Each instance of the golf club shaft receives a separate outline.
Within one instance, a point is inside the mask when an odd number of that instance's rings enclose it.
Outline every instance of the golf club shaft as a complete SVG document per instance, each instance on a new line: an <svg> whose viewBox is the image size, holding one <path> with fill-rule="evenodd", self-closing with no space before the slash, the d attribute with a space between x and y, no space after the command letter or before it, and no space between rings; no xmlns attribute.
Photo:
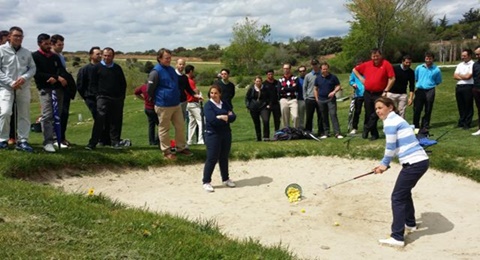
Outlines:
<svg viewBox="0 0 480 260"><path fill-rule="evenodd" d="M331 185L325 188L327 189L349 182L357 179L360 178L370 175L374 173L373 171L366 173L355 177L351 179L347 180Z"/></svg>

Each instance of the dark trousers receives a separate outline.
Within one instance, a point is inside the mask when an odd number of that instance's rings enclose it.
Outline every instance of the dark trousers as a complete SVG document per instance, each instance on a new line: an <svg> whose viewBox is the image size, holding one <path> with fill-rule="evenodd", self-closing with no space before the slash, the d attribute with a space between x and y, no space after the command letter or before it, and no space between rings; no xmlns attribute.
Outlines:
<svg viewBox="0 0 480 260"><path fill-rule="evenodd" d="M373 92L365 91L364 94L364 100L365 116L364 133L363 133L365 137L367 137L369 132L373 138L378 138L379 136L378 130L377 128L378 116L375 111L375 100L382 96L382 92Z"/></svg>
<svg viewBox="0 0 480 260"><path fill-rule="evenodd" d="M159 123L158 116L155 111L154 109L147 109L145 108L144 110L148 120L148 130L149 144L152 145L158 145L159 143L158 135L158 131L156 131L156 127L157 127Z"/></svg>
<svg viewBox="0 0 480 260"><path fill-rule="evenodd" d="M391 237L400 241L404 241L404 236L405 224L411 227L416 226L415 215L415 210L413 201L411 191L414 188L418 181L428 169L429 165L429 159L409 165L404 165L398 176L391 196L391 200L393 216L393 222L391 228L392 232Z"/></svg>
<svg viewBox="0 0 480 260"><path fill-rule="evenodd" d="M95 96L84 97L84 101L86 105L90 111L93 119L95 120L97 117L97 101ZM99 141L100 142L104 145L109 145L111 144L110 137L110 126L109 119L107 118L101 135Z"/></svg>
<svg viewBox="0 0 480 260"><path fill-rule="evenodd" d="M17 118L15 118L16 113L16 109L15 102L12 109L12 113L10 123L10 129L9 138L11 139L15 139L15 141L17 137L16 134L16 128Z"/></svg>
<svg viewBox="0 0 480 260"><path fill-rule="evenodd" d="M250 110L250 114L254 124L256 135L257 142L262 140L261 128L260 119L261 119L263 126L263 138L270 138L269 114L269 110L265 108L260 111L258 111Z"/></svg>
<svg viewBox="0 0 480 260"><path fill-rule="evenodd" d="M64 95L62 112L60 116L61 129L61 133L62 141L66 140L66 132L68 123L69 115L69 111L71 100L70 92L67 90L65 90Z"/></svg>
<svg viewBox="0 0 480 260"><path fill-rule="evenodd" d="M124 99L117 99L101 96L97 97L97 116L94 122L91 138L89 142L90 145L95 146L98 142L104 130L105 126L109 120L110 130L110 136L111 144L114 145L119 143L120 139L123 121L123 113ZM107 122L107 118L109 119Z"/></svg>
<svg viewBox="0 0 480 260"><path fill-rule="evenodd" d="M274 104L272 104L269 111L270 111L271 114L273 114L274 128L275 131L278 131L280 128L280 123L281 115L280 104L278 103Z"/></svg>
<svg viewBox="0 0 480 260"><path fill-rule="evenodd" d="M358 131L358 125L360 117L362 111L362 107L364 103L364 97L355 97L354 100L354 113L352 123L352 129L357 129ZM364 125L367 123L366 116L364 119Z"/></svg>
<svg viewBox="0 0 480 260"><path fill-rule="evenodd" d="M457 106L459 115L458 127L468 128L472 127L471 126L473 115L473 97L472 90L473 84L463 84L461 85L457 85L455 93L456 97Z"/></svg>
<svg viewBox="0 0 480 260"><path fill-rule="evenodd" d="M478 121L478 127L480 130L480 88L478 87L473 87L472 90L473 98L474 98L477 109Z"/></svg>
<svg viewBox="0 0 480 260"><path fill-rule="evenodd" d="M426 90L422 89L418 89L415 91L414 106L414 112L413 121L415 128L430 129L430 121L434 103L435 97L435 88ZM425 112L420 125L420 118L422 111L425 107Z"/></svg>
<svg viewBox="0 0 480 260"><path fill-rule="evenodd" d="M325 134L325 131L323 125L323 121L320 109L318 103L313 99L307 99L305 100L306 112L306 119L305 130L311 132L313 132L313 119L315 111L317 114L317 122L318 130L317 134L320 136Z"/></svg>
<svg viewBox="0 0 480 260"><path fill-rule="evenodd" d="M340 134L340 128L338 119L337 114L337 109L336 98L331 98L333 99L325 100L319 100L319 106L323 120L324 130L325 128L325 134L328 135L330 127L329 122L329 117L332 122L332 125L334 132L335 135Z"/></svg>
<svg viewBox="0 0 480 260"><path fill-rule="evenodd" d="M228 162L228 158L230 153L232 137L230 132L223 133L219 134L206 131L204 136L207 149L207 158L204 167L202 183L210 183L213 171L217 162L219 163L220 173L223 182L229 179Z"/></svg>

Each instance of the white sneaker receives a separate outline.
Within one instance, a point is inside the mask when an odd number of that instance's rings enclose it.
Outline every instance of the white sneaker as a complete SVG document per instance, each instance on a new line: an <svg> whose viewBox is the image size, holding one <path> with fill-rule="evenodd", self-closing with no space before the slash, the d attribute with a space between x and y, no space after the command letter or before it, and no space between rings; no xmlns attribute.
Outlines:
<svg viewBox="0 0 480 260"><path fill-rule="evenodd" d="M325 139L329 136L326 135L323 135L319 138L321 139Z"/></svg>
<svg viewBox="0 0 480 260"><path fill-rule="evenodd" d="M403 247L405 246L405 242L404 241L400 241L395 239L391 237L390 237L386 239L380 239L378 242L382 245L396 247Z"/></svg>
<svg viewBox="0 0 480 260"><path fill-rule="evenodd" d="M203 141L199 141L198 140L197 145L204 145L204 141L202 140Z"/></svg>
<svg viewBox="0 0 480 260"><path fill-rule="evenodd" d="M480 128L479 130L471 134L473 136L479 136L480 134Z"/></svg>
<svg viewBox="0 0 480 260"><path fill-rule="evenodd" d="M47 144L45 145L44 146L44 150L47 152L52 153L56 152L56 151L53 145L51 144Z"/></svg>
<svg viewBox="0 0 480 260"><path fill-rule="evenodd" d="M343 139L344 138L341 134L337 134L335 137L338 139Z"/></svg>
<svg viewBox="0 0 480 260"><path fill-rule="evenodd" d="M224 185L228 187L232 187L230 188L236 187L236 185L231 179L227 179L229 180L223 182Z"/></svg>
<svg viewBox="0 0 480 260"><path fill-rule="evenodd" d="M60 143L60 148L63 149L69 148L70 147L62 143ZM54 142L53 146L54 145L56 147L58 147L58 142Z"/></svg>
<svg viewBox="0 0 480 260"><path fill-rule="evenodd" d="M355 130L354 128L350 133L351 135L355 135L357 132L356 128Z"/></svg>
<svg viewBox="0 0 480 260"><path fill-rule="evenodd" d="M405 233L411 233L417 231L417 226L409 227L411 226L405 225Z"/></svg>
<svg viewBox="0 0 480 260"><path fill-rule="evenodd" d="M209 183L204 183L203 185L203 189L207 192L214 192L214 190L213 186Z"/></svg>

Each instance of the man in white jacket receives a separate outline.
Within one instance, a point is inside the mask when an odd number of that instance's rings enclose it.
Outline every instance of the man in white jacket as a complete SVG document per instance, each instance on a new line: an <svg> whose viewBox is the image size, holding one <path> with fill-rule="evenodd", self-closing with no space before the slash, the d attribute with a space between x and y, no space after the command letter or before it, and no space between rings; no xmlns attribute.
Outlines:
<svg viewBox="0 0 480 260"><path fill-rule="evenodd" d="M17 140L16 149L28 152L33 152L32 147L28 144L28 140L30 129L30 101L31 97L30 90L30 80L35 75L36 67L30 51L21 46L24 37L23 30L19 27L12 27L9 31L9 42L0 46L0 149L7 149L10 129L10 123L14 101L16 102L17 114L16 120L17 126Z"/></svg>

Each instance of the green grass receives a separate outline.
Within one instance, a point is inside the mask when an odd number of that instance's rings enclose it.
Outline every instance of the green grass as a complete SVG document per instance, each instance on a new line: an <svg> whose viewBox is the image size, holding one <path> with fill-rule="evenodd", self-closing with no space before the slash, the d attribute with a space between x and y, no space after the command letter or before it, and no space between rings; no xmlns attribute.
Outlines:
<svg viewBox="0 0 480 260"><path fill-rule="evenodd" d="M224 237L212 221L206 220L193 223L177 217L152 213L137 209L129 209L102 196L68 195L54 188L33 182L26 182L17 179L48 177L66 174L77 175L94 174L105 167L126 171L131 168L144 169L150 166L161 167L166 165L204 163L206 149L202 146L193 146L194 157L179 157L176 162L165 161L157 147L148 146L147 121L143 109L143 103L132 96L128 96L125 103L123 132L121 137L131 139L134 144L131 148L119 151L108 148L100 148L92 152L83 149L89 138L92 125L91 116L82 100L72 101L67 137L77 146L54 154L47 154L41 150L42 134L32 132L30 140L35 149L34 155L10 150L1 152L0 177L0 259L21 259L30 257L59 259L70 258L98 258L211 259L290 259L295 257L279 247L262 247L255 241L235 241ZM245 89L238 89L234 103L237 120L232 126L233 131L232 160L248 160L252 159L320 155L361 159L365 158L380 160L383 154L384 139L372 142L358 137L341 140L330 138L321 142L306 140L279 142L256 142L252 122L243 104ZM445 133L437 145L429 147L432 167L438 170L447 171L480 182L480 166L477 161L480 156L479 139L470 135L476 128L466 131L455 127L458 116L454 92L456 82L452 79L453 69L442 69L444 82L438 87L432 118L432 139L437 138ZM349 102L338 102L338 114L343 132L345 133ZM346 96L350 91L346 81L348 74L341 74L340 78ZM39 115L38 103L32 103L32 120ZM411 122L413 112L411 106L407 111L407 119ZM81 112L85 121L79 123L77 119ZM205 86L200 88L205 95L207 90Z"/></svg>

